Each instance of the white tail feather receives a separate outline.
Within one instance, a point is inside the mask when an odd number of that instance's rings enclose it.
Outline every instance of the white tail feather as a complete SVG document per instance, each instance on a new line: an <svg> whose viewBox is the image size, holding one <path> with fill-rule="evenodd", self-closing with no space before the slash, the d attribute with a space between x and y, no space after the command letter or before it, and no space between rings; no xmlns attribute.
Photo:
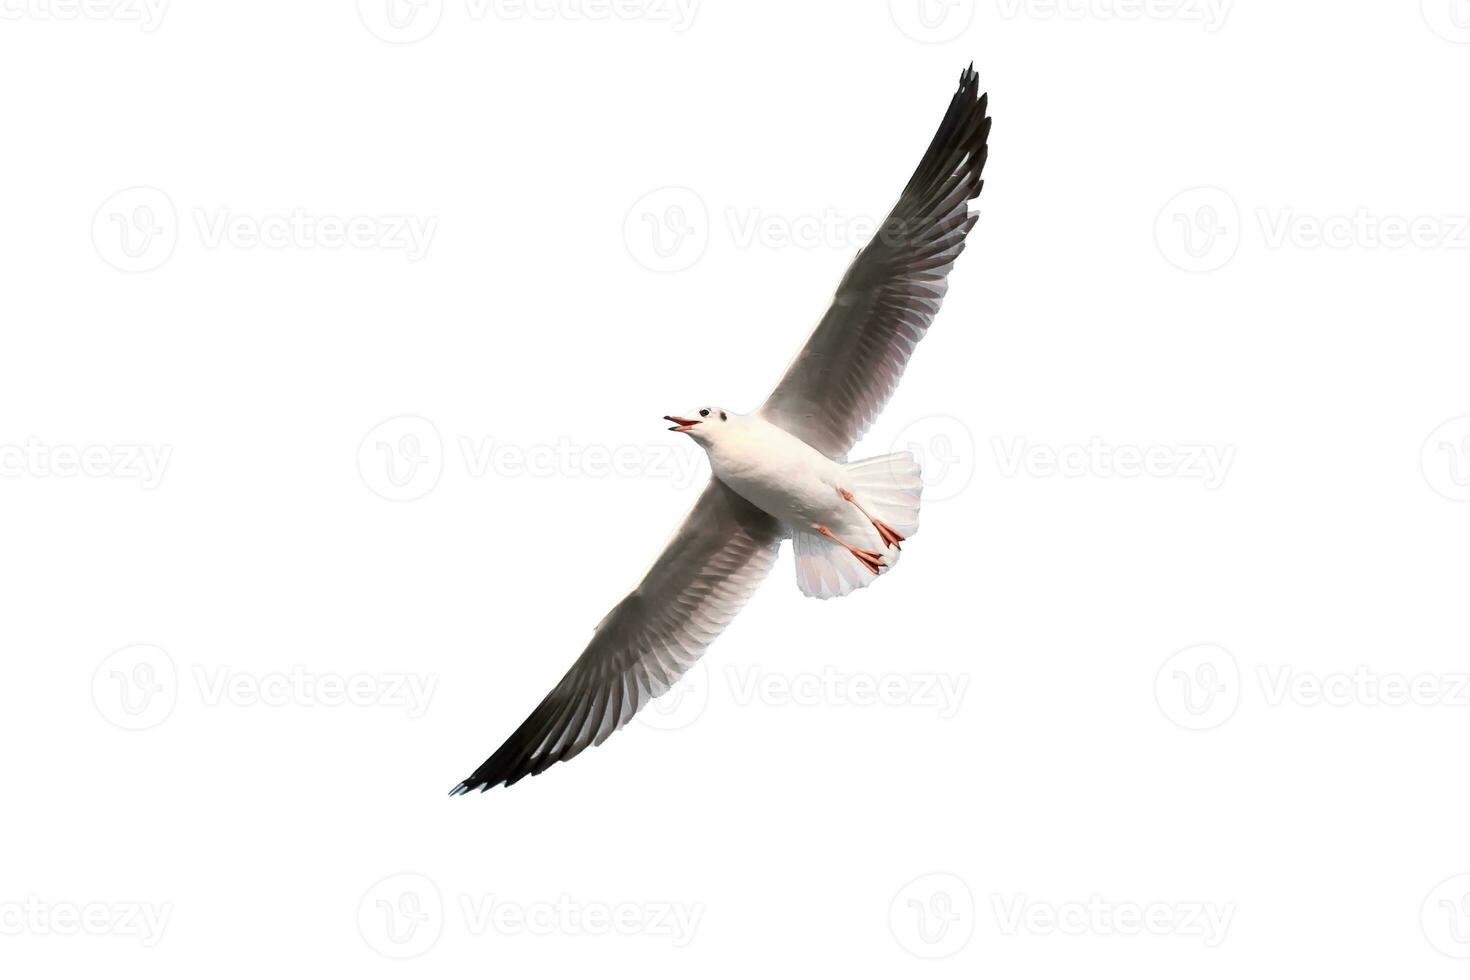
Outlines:
<svg viewBox="0 0 1470 980"><path fill-rule="evenodd" d="M914 536L918 532L920 499L923 488L920 465L913 453L905 451L844 464L845 485L869 513L888 524L906 538Z"/></svg>
<svg viewBox="0 0 1470 980"><path fill-rule="evenodd" d="M844 464L844 486L869 514L887 524L906 539L917 534L920 499L923 487L919 464L911 452L900 452ZM879 576L872 573L842 545L813 531L797 529L792 533L798 586L805 595L825 599L844 595L866 586L896 565L900 553L897 547L886 548Z"/></svg>

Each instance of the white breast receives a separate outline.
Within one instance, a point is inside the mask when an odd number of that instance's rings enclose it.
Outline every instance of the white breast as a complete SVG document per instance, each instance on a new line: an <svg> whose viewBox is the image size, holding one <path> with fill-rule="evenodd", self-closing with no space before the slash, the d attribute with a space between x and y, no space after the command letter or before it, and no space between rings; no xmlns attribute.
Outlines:
<svg viewBox="0 0 1470 980"><path fill-rule="evenodd" d="M714 475L754 505L794 527L805 528L828 519L840 500L837 491L839 465L806 443L777 426L757 417L747 416L707 447Z"/></svg>

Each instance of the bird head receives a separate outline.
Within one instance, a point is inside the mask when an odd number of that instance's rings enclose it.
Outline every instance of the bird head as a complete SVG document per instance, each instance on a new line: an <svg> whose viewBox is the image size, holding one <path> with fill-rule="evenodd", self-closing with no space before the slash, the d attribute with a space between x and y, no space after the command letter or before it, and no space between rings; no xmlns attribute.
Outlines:
<svg viewBox="0 0 1470 980"><path fill-rule="evenodd" d="M665 415L664 419L673 423L669 431L686 433L698 442L708 442L717 437L721 429L729 424L736 416L720 408L712 406L704 406L686 415Z"/></svg>

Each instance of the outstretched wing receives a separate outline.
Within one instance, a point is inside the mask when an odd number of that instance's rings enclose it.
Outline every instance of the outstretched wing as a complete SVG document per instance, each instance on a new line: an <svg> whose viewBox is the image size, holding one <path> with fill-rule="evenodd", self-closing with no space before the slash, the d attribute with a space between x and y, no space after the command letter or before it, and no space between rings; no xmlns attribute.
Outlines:
<svg viewBox="0 0 1470 980"><path fill-rule="evenodd" d="M766 576L776 558L782 533L779 523L713 479L639 585L614 608L597 627L591 642L559 683L505 743L472 774L451 791L451 796L504 783L508 786L598 744L627 723L647 702L665 692L689 669L738 612Z"/></svg>
<svg viewBox="0 0 1470 980"><path fill-rule="evenodd" d="M947 287L947 277L977 216L966 205L980 193L991 119L986 115L987 96L978 93L978 78L972 66L964 71L947 111L920 164L879 232L858 254L840 284L829 309L759 413L833 458L846 454L876 418L894 390L910 356L936 314Z"/></svg>

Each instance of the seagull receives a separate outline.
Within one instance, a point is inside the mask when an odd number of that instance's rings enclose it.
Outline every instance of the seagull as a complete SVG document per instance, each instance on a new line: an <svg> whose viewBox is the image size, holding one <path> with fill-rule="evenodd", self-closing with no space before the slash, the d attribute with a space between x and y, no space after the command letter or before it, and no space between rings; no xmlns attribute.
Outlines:
<svg viewBox="0 0 1470 980"><path fill-rule="evenodd" d="M978 215L967 204L981 193L991 119L972 64L964 73L931 142L889 216L849 266L826 313L765 402L745 416L713 405L664 418L706 451L713 476L641 582L601 620L584 652L533 712L483 764L450 791L451 796L513 783L600 744L688 671L753 594L776 562L781 540L792 539L798 588L807 596L830 599L867 586L895 568L903 542L916 534L922 485L919 463L908 451L848 463L846 455L879 415L940 306L951 270Z"/></svg>

